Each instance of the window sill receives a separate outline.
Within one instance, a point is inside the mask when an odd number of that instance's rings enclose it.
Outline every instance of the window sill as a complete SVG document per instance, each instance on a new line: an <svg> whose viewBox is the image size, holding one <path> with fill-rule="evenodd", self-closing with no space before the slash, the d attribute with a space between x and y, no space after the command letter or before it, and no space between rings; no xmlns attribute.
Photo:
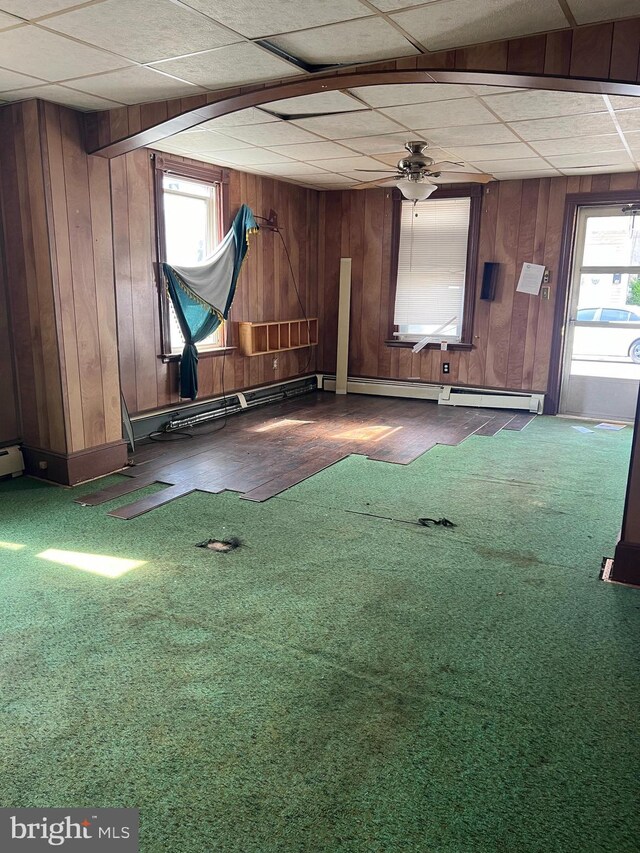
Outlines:
<svg viewBox="0 0 640 853"><path fill-rule="evenodd" d="M385 340L385 345L389 347L409 348L413 348L417 342L394 340ZM473 350L473 344L461 342L459 343L447 343L447 351L456 351ZM433 349L440 350L442 346L438 343L432 343L427 344L423 349Z"/></svg>
<svg viewBox="0 0 640 853"><path fill-rule="evenodd" d="M224 355L236 351L238 347L230 346L221 347L197 350L199 359ZM157 356L164 363L175 362L179 361L181 357L181 353L171 353L167 354L161 354Z"/></svg>

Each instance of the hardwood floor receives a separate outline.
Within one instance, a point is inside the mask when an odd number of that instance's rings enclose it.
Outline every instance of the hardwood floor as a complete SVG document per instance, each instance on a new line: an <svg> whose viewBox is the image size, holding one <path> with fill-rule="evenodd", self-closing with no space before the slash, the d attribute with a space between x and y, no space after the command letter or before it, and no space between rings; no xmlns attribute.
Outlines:
<svg viewBox="0 0 640 853"><path fill-rule="evenodd" d="M406 465L437 444L456 445L472 434L493 436L503 429L522 430L534 415L498 410L439 406L433 402L356 395L338 396L324 392L315 393L230 417L224 425L218 421L193 430L193 439L179 438L175 433L172 440L146 441L137 448L134 465L123 472L130 479L77 498L79 504L96 505L128 494L153 483L167 484L170 488L113 510L108 514L123 519L133 518L182 495L197 490L213 493L229 490L240 492L243 500L264 501L351 454L362 454L374 460Z"/></svg>

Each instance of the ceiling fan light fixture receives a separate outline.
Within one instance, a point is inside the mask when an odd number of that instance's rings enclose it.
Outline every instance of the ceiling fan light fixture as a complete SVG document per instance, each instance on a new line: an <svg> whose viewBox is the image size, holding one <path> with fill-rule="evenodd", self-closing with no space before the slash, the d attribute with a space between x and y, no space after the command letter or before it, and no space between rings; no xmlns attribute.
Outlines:
<svg viewBox="0 0 640 853"><path fill-rule="evenodd" d="M414 201L421 201L425 200L437 189L437 185L427 180L412 180L408 178L404 178L396 183L402 194L406 199Z"/></svg>

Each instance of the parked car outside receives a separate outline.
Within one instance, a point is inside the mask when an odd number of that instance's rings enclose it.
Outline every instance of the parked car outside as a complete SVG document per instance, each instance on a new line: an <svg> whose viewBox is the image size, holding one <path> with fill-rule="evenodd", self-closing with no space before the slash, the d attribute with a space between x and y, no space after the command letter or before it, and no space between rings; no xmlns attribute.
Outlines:
<svg viewBox="0 0 640 853"><path fill-rule="evenodd" d="M573 356L577 358L599 356L618 358L630 358L633 363L640 364L640 306L632 305L614 307L582 308L577 311L574 335Z"/></svg>

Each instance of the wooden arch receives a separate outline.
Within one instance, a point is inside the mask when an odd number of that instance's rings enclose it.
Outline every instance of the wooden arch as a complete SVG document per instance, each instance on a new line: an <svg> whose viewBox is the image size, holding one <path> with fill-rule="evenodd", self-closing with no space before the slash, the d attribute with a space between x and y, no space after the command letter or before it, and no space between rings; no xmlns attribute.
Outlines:
<svg viewBox="0 0 640 853"><path fill-rule="evenodd" d="M269 85L256 85L186 98L132 106L86 115L85 134L87 152L110 158L153 144L167 137L205 122L237 111L283 99L341 89L380 85L422 83L496 84L505 86L618 95L640 96L640 17L617 22L582 27L462 49L366 65L295 79L288 78Z"/></svg>

